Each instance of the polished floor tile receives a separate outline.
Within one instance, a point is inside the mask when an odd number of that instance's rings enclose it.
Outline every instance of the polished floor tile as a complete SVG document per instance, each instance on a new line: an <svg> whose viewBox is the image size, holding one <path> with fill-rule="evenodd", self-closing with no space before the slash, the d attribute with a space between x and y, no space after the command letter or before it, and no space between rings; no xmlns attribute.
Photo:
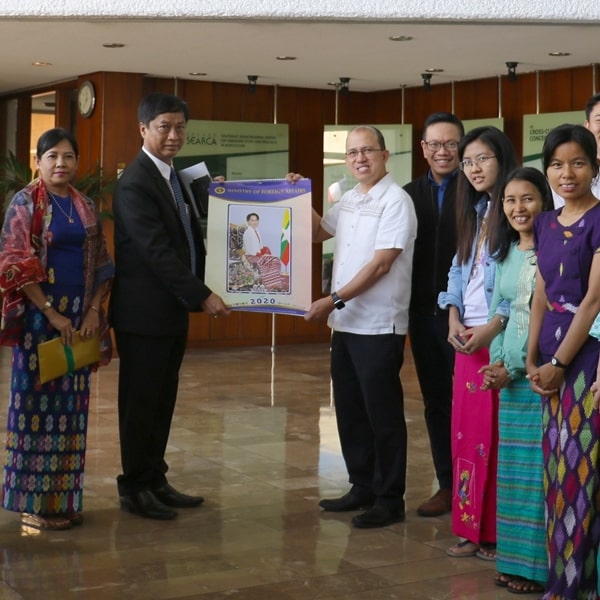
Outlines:
<svg viewBox="0 0 600 600"><path fill-rule="evenodd" d="M188 351L182 368L179 398L168 447L169 479L175 487L207 498L202 508L182 510L172 523L147 520L119 511L115 477L120 472L116 400L117 359L94 376L88 436L83 526L64 532L43 532L21 526L17 514L0 510L0 540L2 572L0 599L130 599L355 600L487 600L513 597L493 584L494 565L475 558L455 559L447 557L444 550L454 542L449 517L419 518L415 509L435 488L421 398L409 352L403 369L409 437L409 459L406 521L380 530L355 530L351 525L352 514L323 513L317 506L318 498L343 494L349 488L338 442L328 374L328 345L279 346L273 354L270 347ZM5 423L11 350L0 347L1 423Z"/></svg>

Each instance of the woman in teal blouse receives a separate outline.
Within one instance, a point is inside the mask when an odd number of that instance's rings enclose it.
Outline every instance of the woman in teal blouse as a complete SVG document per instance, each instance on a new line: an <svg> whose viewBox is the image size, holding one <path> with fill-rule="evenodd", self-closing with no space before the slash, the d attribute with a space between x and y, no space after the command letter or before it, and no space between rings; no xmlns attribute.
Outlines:
<svg viewBox="0 0 600 600"><path fill-rule="evenodd" d="M506 329L496 336L490 346L490 364L480 370L484 375L484 387L500 389L497 488L497 571L495 583L516 593L543 592L547 574L547 557L545 543L541 398L532 391L526 376L525 366L531 298L533 294L536 268L536 258L533 246L533 223L535 216L544 210L552 210L552 198L543 173L525 166L517 169L507 177L497 215L499 226L490 237L490 249L497 261L493 299L490 308L490 318L495 315L496 307L503 301L510 301L510 313Z"/></svg>

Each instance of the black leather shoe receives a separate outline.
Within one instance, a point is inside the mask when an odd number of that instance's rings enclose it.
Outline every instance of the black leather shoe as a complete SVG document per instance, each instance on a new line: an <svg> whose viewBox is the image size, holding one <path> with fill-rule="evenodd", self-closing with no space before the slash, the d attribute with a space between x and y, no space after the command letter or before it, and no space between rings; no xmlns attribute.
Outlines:
<svg viewBox="0 0 600 600"><path fill-rule="evenodd" d="M152 491L148 490L143 490L133 494L125 496L120 496L120 503L121 509L146 518L164 520L171 520L177 518L177 512L164 504L158 499Z"/></svg>
<svg viewBox="0 0 600 600"><path fill-rule="evenodd" d="M341 512L359 510L364 509L371 506L373 501L372 499L366 499L357 496L349 492L340 498L332 499L322 499L319 503L319 505L323 510L333 512Z"/></svg>
<svg viewBox="0 0 600 600"><path fill-rule="evenodd" d="M181 493L167 483L159 488L157 488L152 490L153 493L160 502L169 507L180 508L189 508L198 506L204 502L204 498L200 496L192 496Z"/></svg>
<svg viewBox="0 0 600 600"><path fill-rule="evenodd" d="M405 519L405 511L399 508L387 508L383 506L377 505L359 515L355 516L352 520L353 525L358 528L371 528L384 527L391 524L404 521Z"/></svg>

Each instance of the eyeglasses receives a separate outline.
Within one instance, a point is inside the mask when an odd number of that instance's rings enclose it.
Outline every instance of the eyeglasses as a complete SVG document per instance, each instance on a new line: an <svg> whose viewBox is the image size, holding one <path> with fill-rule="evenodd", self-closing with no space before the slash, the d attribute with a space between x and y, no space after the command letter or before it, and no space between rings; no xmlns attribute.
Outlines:
<svg viewBox="0 0 600 600"><path fill-rule="evenodd" d="M487 155L481 155L472 160L468 159L459 162L459 168L464 171L468 169L472 169L476 164L480 167L484 167L490 159L497 158L493 155L485 156Z"/></svg>
<svg viewBox="0 0 600 600"><path fill-rule="evenodd" d="M359 154L363 154L366 157L370 157L373 153L378 152L384 150L368 147L357 149L352 149L346 152L345 155L348 158L352 159L357 158Z"/></svg>
<svg viewBox="0 0 600 600"><path fill-rule="evenodd" d="M456 141L438 142L440 141L427 141L423 140L428 149L433 152L439 151L443 147L447 151L453 151L457 150L458 146L458 142Z"/></svg>

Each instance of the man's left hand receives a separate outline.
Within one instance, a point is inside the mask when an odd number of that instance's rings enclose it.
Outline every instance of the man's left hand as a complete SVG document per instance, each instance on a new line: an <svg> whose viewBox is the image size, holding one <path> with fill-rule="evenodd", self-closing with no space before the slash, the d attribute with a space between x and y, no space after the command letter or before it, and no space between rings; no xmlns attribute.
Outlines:
<svg viewBox="0 0 600 600"><path fill-rule="evenodd" d="M308 321L313 321L326 320L334 308L332 297L328 296L319 299L313 302L308 312L304 314L304 319Z"/></svg>
<svg viewBox="0 0 600 600"><path fill-rule="evenodd" d="M208 297L202 304L202 309L206 314L215 318L222 316L228 316L231 312L229 308L223 301L221 297L214 293L211 293Z"/></svg>

